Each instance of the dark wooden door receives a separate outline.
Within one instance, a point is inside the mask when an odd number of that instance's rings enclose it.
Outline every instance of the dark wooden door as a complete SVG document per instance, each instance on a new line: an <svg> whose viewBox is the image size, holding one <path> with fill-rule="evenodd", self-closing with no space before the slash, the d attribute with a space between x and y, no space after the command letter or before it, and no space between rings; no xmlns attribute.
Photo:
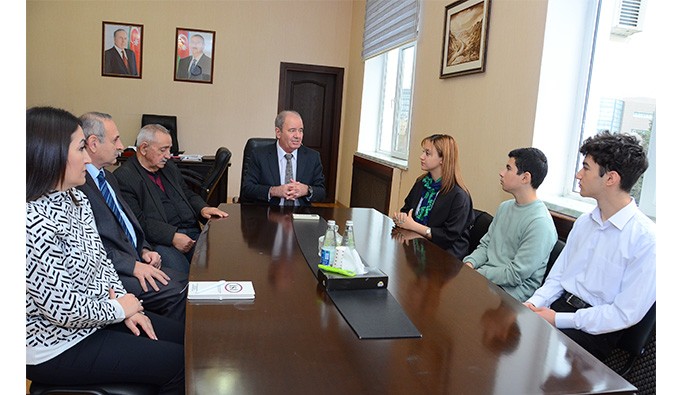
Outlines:
<svg viewBox="0 0 680 395"><path fill-rule="evenodd" d="M304 131L303 144L315 150L320 153L326 185L327 195L324 202L335 203L335 187L336 183L339 139L344 72L344 68L288 63L281 63L278 111L287 110L294 110L300 113L304 124Z"/></svg>

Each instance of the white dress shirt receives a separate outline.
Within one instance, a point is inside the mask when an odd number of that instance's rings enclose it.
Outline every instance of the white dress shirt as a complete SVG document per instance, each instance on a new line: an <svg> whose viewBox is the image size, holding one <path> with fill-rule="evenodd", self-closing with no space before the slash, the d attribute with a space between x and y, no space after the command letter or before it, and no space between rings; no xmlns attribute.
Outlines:
<svg viewBox="0 0 680 395"><path fill-rule="evenodd" d="M277 150L277 154L279 170L280 179L281 185L286 184L285 175L286 171L286 167L287 161L285 157L286 152L283 150L277 142L276 146ZM292 155L291 161L293 174L293 179L297 181L296 169L297 171L297 156L298 150L296 149L291 153ZM284 205L284 198L280 198L280 205ZM294 204L298 205L297 200Z"/></svg>
<svg viewBox="0 0 680 395"><path fill-rule="evenodd" d="M557 328L574 328L592 334L608 333L632 326L642 319L656 299L656 225L638 209L633 198L630 203L603 223L600 210L597 206L592 212L581 215L575 222L564 249L556 261L544 284L526 301L538 307L549 306L566 290L594 307L580 309L574 313L556 313L555 322Z"/></svg>

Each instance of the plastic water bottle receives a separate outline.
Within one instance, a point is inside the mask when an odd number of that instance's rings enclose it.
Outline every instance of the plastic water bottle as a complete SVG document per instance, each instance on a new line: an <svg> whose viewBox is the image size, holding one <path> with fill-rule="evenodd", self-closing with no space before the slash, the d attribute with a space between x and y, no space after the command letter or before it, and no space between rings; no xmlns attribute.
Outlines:
<svg viewBox="0 0 680 395"><path fill-rule="evenodd" d="M355 241L353 229L353 221L351 220L347 220L345 226L345 231L342 242L342 246L345 246L349 250L355 249Z"/></svg>
<svg viewBox="0 0 680 395"><path fill-rule="evenodd" d="M327 229L325 234L324 241L321 251L321 264L331 266L333 262L334 255L335 249L337 245L336 238L336 232L335 227L336 225L334 220L329 220L327 225Z"/></svg>

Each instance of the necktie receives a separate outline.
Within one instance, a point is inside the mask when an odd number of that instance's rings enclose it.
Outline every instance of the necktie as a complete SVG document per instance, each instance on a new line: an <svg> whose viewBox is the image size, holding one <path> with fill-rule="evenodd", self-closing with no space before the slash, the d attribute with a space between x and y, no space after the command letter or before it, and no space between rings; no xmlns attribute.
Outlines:
<svg viewBox="0 0 680 395"><path fill-rule="evenodd" d="M191 75L197 75L195 68L196 68L197 60L194 58L191 63L189 71Z"/></svg>
<svg viewBox="0 0 680 395"><path fill-rule="evenodd" d="M285 182L286 183L290 183L293 178L292 163L291 158L292 160L292 154L288 153L287 152L284 156L286 160ZM284 205L287 206L293 206L294 202L288 199L284 200Z"/></svg>
<svg viewBox="0 0 680 395"><path fill-rule="evenodd" d="M123 229L129 241L133 244L133 239L126 225L121 213L116 204L113 197L109 191L103 170L101 170L97 178L100 190L107 204L117 219L119 223Z"/></svg>
<svg viewBox="0 0 680 395"><path fill-rule="evenodd" d="M121 52L124 64L126 69L127 69L128 73L130 72L128 61L128 58L126 57L125 50L122 50Z"/></svg>

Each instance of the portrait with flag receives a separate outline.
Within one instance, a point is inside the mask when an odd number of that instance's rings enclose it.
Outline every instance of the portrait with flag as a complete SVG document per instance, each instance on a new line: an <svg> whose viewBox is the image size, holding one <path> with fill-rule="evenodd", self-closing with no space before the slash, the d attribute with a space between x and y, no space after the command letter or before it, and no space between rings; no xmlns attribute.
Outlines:
<svg viewBox="0 0 680 395"><path fill-rule="evenodd" d="M177 28L176 33L175 76L176 81L200 82L205 83L212 83L213 79L214 49L215 32L213 31L183 28Z"/></svg>
<svg viewBox="0 0 680 395"><path fill-rule="evenodd" d="M102 32L102 76L126 77L131 78L141 78L142 64L143 26L135 24L111 22L103 22Z"/></svg>

